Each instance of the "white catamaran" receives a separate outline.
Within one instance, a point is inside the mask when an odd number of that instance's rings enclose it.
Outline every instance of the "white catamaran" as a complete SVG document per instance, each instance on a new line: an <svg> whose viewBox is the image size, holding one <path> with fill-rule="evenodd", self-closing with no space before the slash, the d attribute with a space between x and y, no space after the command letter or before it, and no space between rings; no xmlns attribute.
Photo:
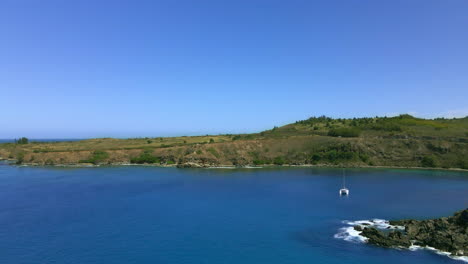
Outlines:
<svg viewBox="0 0 468 264"><path fill-rule="evenodd" d="M344 196L348 196L349 194L349 188L348 190L345 186L345 174L343 169L343 188L339 190L339 194L343 196L344 194Z"/></svg>

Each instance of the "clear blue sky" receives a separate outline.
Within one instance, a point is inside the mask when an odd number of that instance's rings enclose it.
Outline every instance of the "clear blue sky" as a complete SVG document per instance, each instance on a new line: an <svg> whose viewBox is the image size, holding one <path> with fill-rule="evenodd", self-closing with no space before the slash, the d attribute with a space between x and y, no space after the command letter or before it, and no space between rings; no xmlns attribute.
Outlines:
<svg viewBox="0 0 468 264"><path fill-rule="evenodd" d="M3 0L0 5L0 89L2 116L0 120L0 138L27 136L31 138L59 138L156 136L246 132L259 131L316 115L339 117L390 115L409 113L423 117L468 115L468 0L399 0L377 1L373 0L275 1L216 1L193 0L143 1L89 1Z"/></svg>

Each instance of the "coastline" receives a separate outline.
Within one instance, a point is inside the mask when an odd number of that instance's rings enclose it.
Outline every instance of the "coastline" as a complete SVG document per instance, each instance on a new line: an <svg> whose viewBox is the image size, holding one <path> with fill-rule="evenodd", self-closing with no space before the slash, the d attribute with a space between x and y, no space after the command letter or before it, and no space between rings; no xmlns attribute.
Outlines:
<svg viewBox="0 0 468 264"><path fill-rule="evenodd" d="M326 167L422 169L458 171L468 171L468 118L447 120L443 119L428 120L415 118L407 114L396 117L387 117L340 119L321 117L298 121L270 130L247 134L231 134L192 136L129 138L124 139L110 138L93 138L77 141L36 142L23 137L24 142L0 144L0 158L7 158L13 162L30 166L52 166L89 167L97 165L118 165L141 164L145 166L196 168L204 168L287 167ZM361 131L355 134L340 133Z"/></svg>
<svg viewBox="0 0 468 264"><path fill-rule="evenodd" d="M468 169L456 168L419 167L411 166L407 167L401 166L375 166L353 165L341 165L319 164L303 164L299 165L287 164L281 165L267 164L259 166L251 164L240 166L236 166L229 164L219 164L215 165L195 163L185 164L137 164L125 162L121 163L115 163L97 164L87 163L65 164L58 164L48 165L33 163L24 163L19 165L15 164L16 159L5 159L0 157L0 161L6 161L9 165L21 167L59 167L82 168L94 168L106 166L141 166L150 167L173 168L189 168L212 169L250 169L273 168L353 168L360 169L358 168L367 169L399 169L420 170L443 171L449 171L468 172Z"/></svg>

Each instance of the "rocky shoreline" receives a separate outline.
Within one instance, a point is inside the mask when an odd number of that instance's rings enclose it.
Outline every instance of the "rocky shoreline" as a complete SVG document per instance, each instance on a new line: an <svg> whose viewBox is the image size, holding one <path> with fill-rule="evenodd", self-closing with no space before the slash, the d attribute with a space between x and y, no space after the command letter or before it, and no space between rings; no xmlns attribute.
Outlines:
<svg viewBox="0 0 468 264"><path fill-rule="evenodd" d="M354 230L361 233L359 234L366 238L368 243L382 247L395 248L405 248L409 249L416 248L431 248L443 252L452 257L468 257L468 208L461 211L456 212L453 216L427 220L405 220L389 221L390 226L385 230L380 229L369 225L358 225L354 226Z"/></svg>

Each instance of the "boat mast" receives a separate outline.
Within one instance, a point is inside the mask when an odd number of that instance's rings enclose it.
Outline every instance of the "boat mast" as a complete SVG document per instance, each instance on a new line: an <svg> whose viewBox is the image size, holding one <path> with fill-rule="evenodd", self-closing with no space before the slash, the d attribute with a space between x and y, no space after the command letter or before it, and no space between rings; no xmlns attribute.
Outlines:
<svg viewBox="0 0 468 264"><path fill-rule="evenodd" d="M343 178L342 176L343 180L343 187L345 190L345 172L343 168L342 173Z"/></svg>

